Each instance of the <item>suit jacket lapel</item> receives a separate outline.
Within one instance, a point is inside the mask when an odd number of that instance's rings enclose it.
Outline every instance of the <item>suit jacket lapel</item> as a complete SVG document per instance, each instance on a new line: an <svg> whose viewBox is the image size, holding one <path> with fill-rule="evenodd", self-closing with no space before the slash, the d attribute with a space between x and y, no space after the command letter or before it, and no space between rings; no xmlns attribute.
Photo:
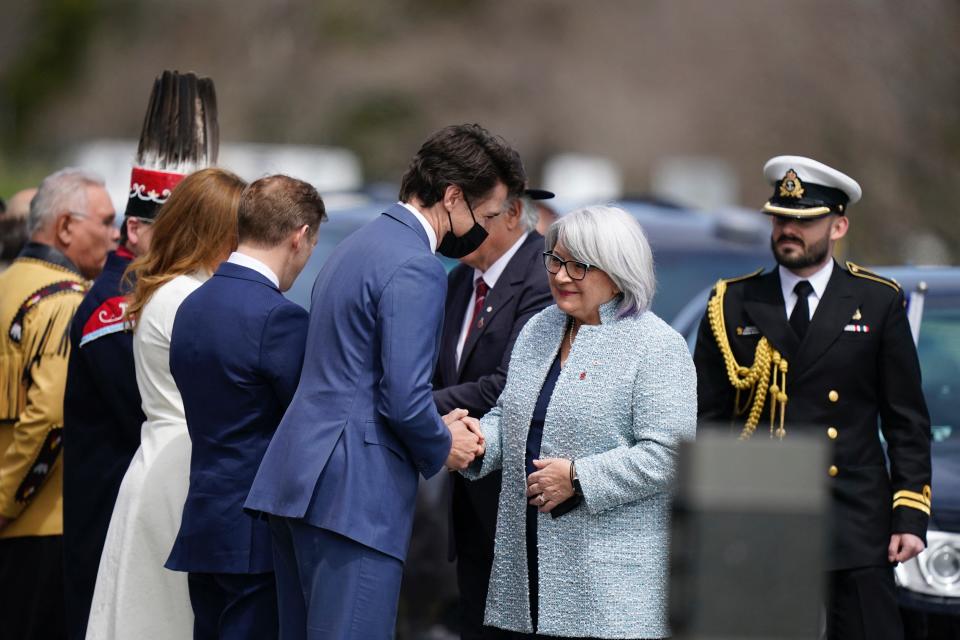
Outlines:
<svg viewBox="0 0 960 640"><path fill-rule="evenodd" d="M497 285L489 291L484 301L483 308L468 335L464 345L460 360L460 365L458 369L458 378L465 364L480 338L488 328L499 311L515 294L515 284L505 279L506 271L498 281ZM469 304L472 312L475 299L471 298Z"/></svg>
<svg viewBox="0 0 960 640"><path fill-rule="evenodd" d="M465 267L458 267L453 274L448 291L445 313L445 318L439 364L443 386L450 386L458 383L456 352L456 347L462 327L464 314L468 306L472 306L473 291L471 282L473 269Z"/></svg>
<svg viewBox="0 0 960 640"><path fill-rule="evenodd" d="M507 264L500 276L495 287L488 292L483 308L470 332L464 345L458 370L458 378L463 369L463 365L468 359L479 339L492 323L493 319L498 313L516 294L517 287L522 285L526 277L527 265L530 259L530 251L535 250L542 245L543 240L541 235L535 231L531 231L527 238ZM471 309L474 302L472 297L470 301Z"/></svg>
<svg viewBox="0 0 960 640"><path fill-rule="evenodd" d="M744 294L744 309L764 337L790 362L799 348L799 340L787 320L778 271L772 272L747 282Z"/></svg>
<svg viewBox="0 0 960 640"><path fill-rule="evenodd" d="M809 365L816 361L840 335L852 316L860 302L851 288L847 286L848 281L845 271L836 263L829 281L815 312L804 339L801 343L794 363L790 363L792 369L799 375L803 375Z"/></svg>

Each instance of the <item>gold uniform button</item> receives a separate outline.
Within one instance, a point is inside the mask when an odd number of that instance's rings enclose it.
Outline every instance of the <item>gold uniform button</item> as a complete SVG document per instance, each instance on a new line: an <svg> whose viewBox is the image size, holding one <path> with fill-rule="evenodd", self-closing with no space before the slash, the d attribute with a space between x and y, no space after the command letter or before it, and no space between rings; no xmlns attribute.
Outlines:
<svg viewBox="0 0 960 640"><path fill-rule="evenodd" d="M837 391L835 390L830 390L828 394L828 399L832 402L836 403L839 399L839 395Z"/></svg>
<svg viewBox="0 0 960 640"><path fill-rule="evenodd" d="M838 431L837 429L833 427L829 427L827 430L827 434L829 438L829 439L834 440L838 437Z"/></svg>
<svg viewBox="0 0 960 640"><path fill-rule="evenodd" d="M831 465L828 469L828 473L830 477L835 477L838 475L839 471L838 467L835 465Z"/></svg>

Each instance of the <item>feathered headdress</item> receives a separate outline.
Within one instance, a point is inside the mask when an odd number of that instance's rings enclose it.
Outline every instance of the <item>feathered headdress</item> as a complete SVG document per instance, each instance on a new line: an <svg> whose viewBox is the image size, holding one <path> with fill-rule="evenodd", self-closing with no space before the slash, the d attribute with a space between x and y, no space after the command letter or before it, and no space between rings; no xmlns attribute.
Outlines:
<svg viewBox="0 0 960 640"><path fill-rule="evenodd" d="M216 163L219 147L219 134L216 97L213 82L208 78L201 78L192 73L181 74L176 71L164 71L154 82L141 134L131 178L130 190L125 216L153 219L176 185L188 174Z"/></svg>

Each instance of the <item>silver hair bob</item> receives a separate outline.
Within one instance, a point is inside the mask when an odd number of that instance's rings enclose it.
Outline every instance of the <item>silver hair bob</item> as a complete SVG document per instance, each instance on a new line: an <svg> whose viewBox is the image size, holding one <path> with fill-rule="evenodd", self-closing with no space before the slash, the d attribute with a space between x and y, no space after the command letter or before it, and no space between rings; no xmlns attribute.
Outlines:
<svg viewBox="0 0 960 640"><path fill-rule="evenodd" d="M652 252L642 227L633 217L621 208L605 205L594 205L575 210L561 217L550 226L545 235L546 251L552 251L557 244L562 244L573 258L599 268L607 274L621 292L623 297L618 307L617 317L637 316L648 310L654 296L656 284Z"/></svg>
<svg viewBox="0 0 960 640"><path fill-rule="evenodd" d="M52 221L59 215L66 212L83 213L87 200L86 186L104 187L104 181L99 175L83 169L68 167L47 176L41 183L36 194L31 201L27 223L28 233L31 235Z"/></svg>

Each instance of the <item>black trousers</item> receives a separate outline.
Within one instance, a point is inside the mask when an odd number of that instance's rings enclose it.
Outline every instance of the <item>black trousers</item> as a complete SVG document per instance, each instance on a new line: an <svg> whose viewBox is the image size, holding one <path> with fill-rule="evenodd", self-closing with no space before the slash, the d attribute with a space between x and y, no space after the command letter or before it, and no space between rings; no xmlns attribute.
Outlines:
<svg viewBox="0 0 960 640"><path fill-rule="evenodd" d="M903 627L897 603L893 569L889 567L868 567L856 569L828 572L827 625L827 640L903 640Z"/></svg>
<svg viewBox="0 0 960 640"><path fill-rule="evenodd" d="M452 516L457 563L456 569L460 610L460 637L464 640L495 640L507 637L501 630L484 626L483 621L486 601L494 554L494 541L489 535L470 504L461 504L454 507ZM459 496L464 501L468 500L466 496Z"/></svg>
<svg viewBox="0 0 960 640"><path fill-rule="evenodd" d="M0 635L5 638L15 638L19 640L54 640L66 637L63 570L62 536L34 536L0 539L0 618Z"/></svg>

